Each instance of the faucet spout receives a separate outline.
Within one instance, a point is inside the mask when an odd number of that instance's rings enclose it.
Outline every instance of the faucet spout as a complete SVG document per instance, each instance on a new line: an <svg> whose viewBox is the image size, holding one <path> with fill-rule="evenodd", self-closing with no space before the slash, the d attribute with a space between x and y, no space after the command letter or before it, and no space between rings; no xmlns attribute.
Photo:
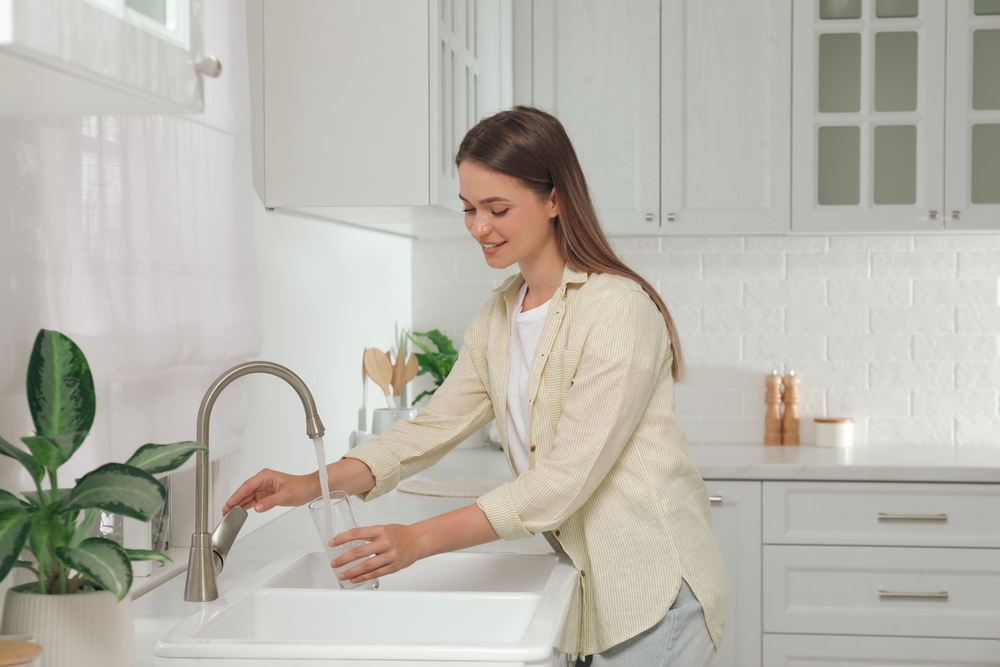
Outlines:
<svg viewBox="0 0 1000 667"><path fill-rule="evenodd" d="M233 367L218 377L208 389L199 408L197 423L197 441L206 447L206 451L196 453L196 478L195 523L185 589L185 600L199 602L215 600L218 596L215 564L212 547L212 536L208 529L208 507L210 495L209 469L208 465L209 425L212 408L223 389L237 378L254 373L264 373L274 375L286 381L297 393L305 409L307 435L313 440L324 435L325 429L318 415L313 397L305 383L294 373L284 366L264 361L251 361Z"/></svg>

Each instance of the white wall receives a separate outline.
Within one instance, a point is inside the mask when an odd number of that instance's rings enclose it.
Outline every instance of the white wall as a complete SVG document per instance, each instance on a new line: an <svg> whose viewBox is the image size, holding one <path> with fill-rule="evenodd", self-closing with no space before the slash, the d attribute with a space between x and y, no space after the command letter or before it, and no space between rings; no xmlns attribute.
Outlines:
<svg viewBox="0 0 1000 667"><path fill-rule="evenodd" d="M802 442L814 442L813 416L853 416L857 444L1000 445L1000 291L1000 235L930 235L926 236L885 236L613 238L621 258L658 288L678 325L688 371L688 379L676 388L676 409L692 442L763 442L765 374L795 370L802 378ZM413 256L413 323L417 330L436 327L461 339L478 308L507 274L486 266L477 245L471 241L415 241Z"/></svg>
<svg viewBox="0 0 1000 667"><path fill-rule="evenodd" d="M254 217L264 341L261 359L283 364L301 377L310 388L326 430L325 447L327 462L346 454L350 432L358 428L358 413L363 403L362 380L362 355L367 346L396 350L401 329L411 327L411 239L355 227L282 210L267 211L255 195ZM276 377L256 374L237 381L247 382L249 413L242 452L220 460L213 507L216 513L238 485L264 467L300 474L317 470L313 443L306 437L304 408L292 388ZM244 531L252 530L279 516L286 510L275 510L257 517L252 510ZM369 392L369 411L383 405L376 390Z"/></svg>

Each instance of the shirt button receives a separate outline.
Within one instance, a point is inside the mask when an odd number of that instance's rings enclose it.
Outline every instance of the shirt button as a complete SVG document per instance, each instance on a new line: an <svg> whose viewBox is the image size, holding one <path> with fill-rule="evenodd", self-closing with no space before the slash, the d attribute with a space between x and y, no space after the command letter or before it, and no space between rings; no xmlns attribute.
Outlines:
<svg viewBox="0 0 1000 667"><path fill-rule="evenodd" d="M534 452L536 448L535 446L531 446L530 449L531 452Z"/></svg>
<svg viewBox="0 0 1000 667"><path fill-rule="evenodd" d="M581 573L581 577L585 577L585 572L586 571L582 570L579 572Z"/></svg>
<svg viewBox="0 0 1000 667"><path fill-rule="evenodd" d="M560 531L557 529L554 534L555 534L556 537L560 536Z"/></svg>

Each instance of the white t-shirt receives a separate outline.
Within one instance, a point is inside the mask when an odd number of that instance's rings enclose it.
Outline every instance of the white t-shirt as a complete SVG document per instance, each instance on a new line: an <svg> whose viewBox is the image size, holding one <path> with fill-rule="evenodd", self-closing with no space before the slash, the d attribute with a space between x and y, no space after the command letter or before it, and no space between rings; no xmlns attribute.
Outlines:
<svg viewBox="0 0 1000 667"><path fill-rule="evenodd" d="M527 283L519 291L511 322L510 349L510 364L507 394L507 420L508 446L518 475L529 470L530 418L527 392L530 368L541 334L549 307L550 301L527 312L522 312L523 301L527 291Z"/></svg>

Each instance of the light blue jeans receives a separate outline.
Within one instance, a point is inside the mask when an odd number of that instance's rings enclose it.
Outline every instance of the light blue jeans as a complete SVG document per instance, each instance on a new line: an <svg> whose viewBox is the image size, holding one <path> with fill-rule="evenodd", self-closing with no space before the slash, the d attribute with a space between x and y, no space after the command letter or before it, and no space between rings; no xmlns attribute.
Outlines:
<svg viewBox="0 0 1000 667"><path fill-rule="evenodd" d="M681 588L674 603L663 619L652 627L636 636L606 650L602 653L587 657L576 662L577 667L709 667L716 651L707 627L702 607L686 582L682 582Z"/></svg>

